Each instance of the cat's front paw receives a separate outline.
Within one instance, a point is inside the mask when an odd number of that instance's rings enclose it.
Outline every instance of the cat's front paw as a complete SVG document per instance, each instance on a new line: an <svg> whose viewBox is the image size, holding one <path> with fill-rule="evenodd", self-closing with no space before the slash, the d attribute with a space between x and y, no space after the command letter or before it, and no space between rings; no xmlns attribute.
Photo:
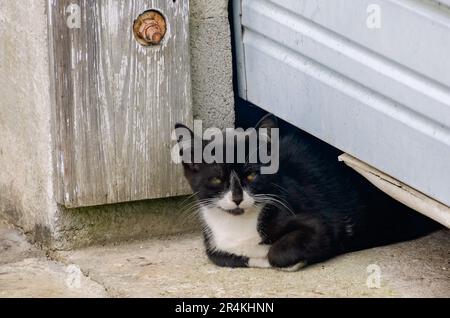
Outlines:
<svg viewBox="0 0 450 318"><path fill-rule="evenodd" d="M272 267L278 270L288 272L295 272L303 268L307 265L307 261L303 259L295 249L284 248L280 248L280 244L273 246L270 250L268 254L268 260L271 266Z"/></svg>
<svg viewBox="0 0 450 318"><path fill-rule="evenodd" d="M248 267L253 268L271 268L271 266L267 258L250 258L248 261Z"/></svg>
<svg viewBox="0 0 450 318"><path fill-rule="evenodd" d="M296 272L300 270L307 266L307 263L305 262L300 262L292 266L286 267L276 267L276 269L281 271L288 272Z"/></svg>

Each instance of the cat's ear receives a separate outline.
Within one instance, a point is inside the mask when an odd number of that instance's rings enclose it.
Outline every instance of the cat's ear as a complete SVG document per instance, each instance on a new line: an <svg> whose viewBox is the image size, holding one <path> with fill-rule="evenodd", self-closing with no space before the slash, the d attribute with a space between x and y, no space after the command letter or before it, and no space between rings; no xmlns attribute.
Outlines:
<svg viewBox="0 0 450 318"><path fill-rule="evenodd" d="M185 169L192 171L198 171L199 169L198 164L194 163L194 159L195 155L194 155L197 145L202 145L202 141L197 137L195 135L193 131L188 127L182 124L178 123L175 126L175 132L179 148L180 153L181 161Z"/></svg>
<svg viewBox="0 0 450 318"><path fill-rule="evenodd" d="M272 114L268 113L270 114L265 115L258 123L255 128L258 130L262 128L265 128L269 130L272 129L278 128L278 121L276 117Z"/></svg>
<svg viewBox="0 0 450 318"><path fill-rule="evenodd" d="M193 141L195 136L193 131L188 127L182 124L178 123L175 125L175 129L177 140L179 143L183 141L191 140Z"/></svg>
<svg viewBox="0 0 450 318"><path fill-rule="evenodd" d="M266 129L267 135L269 142L271 141L272 137L272 130L274 129L278 129L278 121L276 117L272 114L269 113L261 119L255 128L259 131L261 129Z"/></svg>

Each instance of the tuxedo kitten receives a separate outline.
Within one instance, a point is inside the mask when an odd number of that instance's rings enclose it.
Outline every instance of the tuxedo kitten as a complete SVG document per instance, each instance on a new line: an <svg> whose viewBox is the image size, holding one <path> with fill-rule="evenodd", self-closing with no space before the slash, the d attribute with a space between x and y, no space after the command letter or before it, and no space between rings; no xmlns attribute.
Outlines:
<svg viewBox="0 0 450 318"><path fill-rule="evenodd" d="M261 174L262 163L207 163L203 160L198 163L183 162L185 175L197 198L204 227L204 240L207 254L211 261L219 266L230 267L246 267L277 268L287 270L296 270L306 265L323 261L342 253L416 238L429 232L437 227L436 223L392 199L377 189L355 171L338 161L339 151L314 137L303 133L283 136L279 138L279 171L275 174ZM277 128L277 121L274 116L268 115L255 128ZM196 136L189 130L190 140L181 140L191 146L181 151L193 151ZM203 140L199 144L204 149L209 143ZM179 124L176 128L189 128Z"/></svg>

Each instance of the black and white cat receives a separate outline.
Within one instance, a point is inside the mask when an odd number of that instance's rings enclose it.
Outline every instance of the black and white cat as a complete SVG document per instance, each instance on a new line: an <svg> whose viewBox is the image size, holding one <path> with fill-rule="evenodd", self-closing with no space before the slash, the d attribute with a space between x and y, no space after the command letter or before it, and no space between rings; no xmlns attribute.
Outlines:
<svg viewBox="0 0 450 318"><path fill-rule="evenodd" d="M226 267L244 267L277 268L287 270L296 270L308 264L313 264L343 253L415 238L425 234L437 227L435 223L390 198L370 184L361 176L338 161L339 151L312 136L304 134L293 134L280 137L279 172L272 175L264 175L260 173L261 164L193 163L183 162L185 175L195 194L200 207L201 219L204 224L204 237L207 255L214 264ZM277 121L274 116L268 115L255 128L277 128ZM190 129L192 143L196 138ZM178 124L176 128L188 128ZM203 141L201 145L206 146L207 142Z"/></svg>

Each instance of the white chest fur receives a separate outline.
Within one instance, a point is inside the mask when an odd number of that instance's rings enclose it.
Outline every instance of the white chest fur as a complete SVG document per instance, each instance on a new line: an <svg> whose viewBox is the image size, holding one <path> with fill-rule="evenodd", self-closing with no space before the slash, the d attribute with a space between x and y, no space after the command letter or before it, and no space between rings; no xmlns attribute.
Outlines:
<svg viewBox="0 0 450 318"><path fill-rule="evenodd" d="M265 259L269 250L269 246L260 244L262 239L257 229L258 225L258 219L262 208L256 208L248 209L245 214L237 216L229 214L218 208L202 209L202 215L203 219L210 231L211 247L215 248L218 250L240 256L244 256L250 258L261 258Z"/></svg>

